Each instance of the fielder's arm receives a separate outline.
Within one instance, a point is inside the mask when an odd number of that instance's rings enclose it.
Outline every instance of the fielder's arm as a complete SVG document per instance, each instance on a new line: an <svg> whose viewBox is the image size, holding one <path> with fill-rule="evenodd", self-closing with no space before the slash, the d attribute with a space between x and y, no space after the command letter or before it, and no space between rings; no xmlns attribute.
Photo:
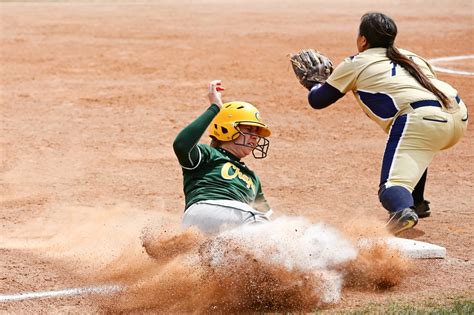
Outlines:
<svg viewBox="0 0 474 315"><path fill-rule="evenodd" d="M318 84L313 87L310 91L308 95L308 101L311 106L316 109L322 109L334 103L345 95L327 82L323 84Z"/></svg>

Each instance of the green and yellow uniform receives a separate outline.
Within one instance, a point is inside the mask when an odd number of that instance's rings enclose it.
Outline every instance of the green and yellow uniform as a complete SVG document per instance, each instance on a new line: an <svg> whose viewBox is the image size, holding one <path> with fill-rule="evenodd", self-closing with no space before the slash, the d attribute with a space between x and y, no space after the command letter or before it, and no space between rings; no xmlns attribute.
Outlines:
<svg viewBox="0 0 474 315"><path fill-rule="evenodd" d="M235 201L247 205L246 211L248 206L255 209L255 213L265 212L270 209L265 199L258 176L239 159L229 152L219 147L212 147L206 144L197 144L215 116L219 113L219 107L213 104L201 115L179 133L173 145L178 160L182 168L186 210L197 203L212 201Z"/></svg>
<svg viewBox="0 0 474 315"><path fill-rule="evenodd" d="M255 202L264 200L260 182L258 176L236 157L222 148L214 148L205 144L199 144L195 147L199 150L200 156L200 161L196 168L190 169L183 166L184 190L186 201L186 209L197 201L208 200L236 200L254 206Z"/></svg>

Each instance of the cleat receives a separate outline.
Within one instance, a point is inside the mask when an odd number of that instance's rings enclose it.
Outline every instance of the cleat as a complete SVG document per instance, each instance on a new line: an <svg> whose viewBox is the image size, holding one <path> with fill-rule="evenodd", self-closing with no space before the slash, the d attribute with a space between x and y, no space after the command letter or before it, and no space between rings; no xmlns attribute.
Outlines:
<svg viewBox="0 0 474 315"><path fill-rule="evenodd" d="M418 217L415 211L409 207L405 209L397 212L391 213L389 219L386 224L386 228L392 233L396 235L406 230L413 228L418 222Z"/></svg>
<svg viewBox="0 0 474 315"><path fill-rule="evenodd" d="M430 202L426 200L423 200L422 202L417 205L414 206L413 209L419 218L424 218L429 217L431 213L430 208L429 206Z"/></svg>

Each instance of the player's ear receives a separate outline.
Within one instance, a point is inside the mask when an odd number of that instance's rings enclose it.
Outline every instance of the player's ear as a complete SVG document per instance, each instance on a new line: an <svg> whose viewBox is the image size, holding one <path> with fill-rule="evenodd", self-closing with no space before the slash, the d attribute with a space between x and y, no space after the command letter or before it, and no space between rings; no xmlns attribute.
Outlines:
<svg viewBox="0 0 474 315"><path fill-rule="evenodd" d="M371 47L367 39L364 35L358 35L357 40L357 47L359 52L362 52Z"/></svg>

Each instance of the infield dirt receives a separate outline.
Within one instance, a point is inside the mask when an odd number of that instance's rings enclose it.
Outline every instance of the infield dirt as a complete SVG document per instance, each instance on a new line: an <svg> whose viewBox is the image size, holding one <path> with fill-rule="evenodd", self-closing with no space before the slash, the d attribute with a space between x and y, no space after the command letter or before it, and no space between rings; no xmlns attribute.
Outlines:
<svg viewBox="0 0 474 315"><path fill-rule="evenodd" d="M336 227L348 239L378 234L387 214L378 203L377 192L385 134L361 112L351 94L323 111L312 110L306 102L306 91L299 85L289 65L287 54L306 47L316 48L330 56L336 64L356 52L355 39L360 16L368 11L381 11L393 16L399 27L397 45L428 58L473 54L473 2L465 1L365 1L257 1L240 0L224 3L220 1L152 1L136 3L0 2L0 84L1 88L0 215L0 294L54 290L100 283L111 278L154 285L143 297L140 287L114 304L87 295L64 298L0 302L0 311L16 313L60 312L91 313L106 309L129 311L177 310L175 301L193 291L204 273L209 289L202 296L230 287L240 293L245 288L230 285L228 274L190 272L173 248L194 251L207 242L200 234L178 233L184 204L181 171L170 145L179 131L207 107L207 82L220 78L226 88L224 100L244 100L255 104L272 129L269 157L264 160L245 160L260 177L267 198L275 212L274 218L300 215L314 223L323 222ZM342 289L342 299L336 304L320 303L321 296L304 295L312 283L304 283L290 297L300 305L317 304L331 312L348 310L371 303L449 303L454 298L473 299L474 262L473 258L474 138L470 125L467 134L456 147L438 155L429 168L426 198L431 201L432 216L421 220L415 229L400 236L442 245L447 248L447 259L407 261L382 249L359 257L354 264L345 265L346 284ZM166 287L152 279L164 262L150 259L154 246L142 247L144 236L150 229L157 235L167 235L161 246L177 233L177 239L161 255L176 258L169 273L184 280ZM241 264L230 275L277 287L293 277L305 276L250 263L264 278L254 279ZM439 73L439 77L453 85L472 113L474 101L473 77ZM220 295L233 312L252 310L255 306ZM212 311L207 300L190 300L180 310ZM441 64L462 71L474 71L474 58ZM177 299L159 304L154 300L171 290ZM386 285L373 285L386 276ZM289 304L275 310L292 308Z"/></svg>

